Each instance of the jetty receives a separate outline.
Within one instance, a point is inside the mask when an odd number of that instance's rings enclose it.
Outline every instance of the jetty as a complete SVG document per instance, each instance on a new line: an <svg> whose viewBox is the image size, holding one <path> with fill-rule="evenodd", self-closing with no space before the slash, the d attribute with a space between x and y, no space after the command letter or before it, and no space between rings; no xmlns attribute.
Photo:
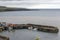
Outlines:
<svg viewBox="0 0 60 40"><path fill-rule="evenodd" d="M54 26L49 27L51 26L45 26L47 27L44 26L42 27L38 27L37 31L38 29L38 31L49 32L54 33L58 33L58 31L59 31L57 27L52 27Z"/></svg>
<svg viewBox="0 0 60 40"><path fill-rule="evenodd" d="M59 29L57 27L53 26L44 25L32 24L26 24L32 26L33 28L37 28L37 31L40 31L53 33L58 33L59 31Z"/></svg>
<svg viewBox="0 0 60 40"><path fill-rule="evenodd" d="M11 24L13 23L7 24L3 22L4 23L0 23L0 31L3 30L1 31L5 30L9 30L9 28L14 29L12 30L17 29L28 29L40 31L45 32L56 33L60 32L59 31L58 27L45 25L32 24Z"/></svg>

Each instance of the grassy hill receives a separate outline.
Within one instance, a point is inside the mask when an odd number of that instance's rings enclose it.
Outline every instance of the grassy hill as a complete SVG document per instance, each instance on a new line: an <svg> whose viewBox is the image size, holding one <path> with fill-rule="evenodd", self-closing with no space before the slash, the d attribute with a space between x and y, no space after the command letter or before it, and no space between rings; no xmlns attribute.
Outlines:
<svg viewBox="0 0 60 40"><path fill-rule="evenodd" d="M35 11L39 9L33 9L21 8L13 8L2 6L0 6L0 12L5 11Z"/></svg>

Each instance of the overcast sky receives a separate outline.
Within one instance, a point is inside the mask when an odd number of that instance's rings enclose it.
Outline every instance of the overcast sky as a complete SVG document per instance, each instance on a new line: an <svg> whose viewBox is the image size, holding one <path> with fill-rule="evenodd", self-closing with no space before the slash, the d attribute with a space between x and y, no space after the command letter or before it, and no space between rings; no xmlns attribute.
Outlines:
<svg viewBox="0 0 60 40"><path fill-rule="evenodd" d="M51 8L49 9L53 8L58 9L56 8L60 9L60 0L2 0L4 1L0 1L0 5L2 6L15 7L22 7L25 8L23 7L28 8Z"/></svg>

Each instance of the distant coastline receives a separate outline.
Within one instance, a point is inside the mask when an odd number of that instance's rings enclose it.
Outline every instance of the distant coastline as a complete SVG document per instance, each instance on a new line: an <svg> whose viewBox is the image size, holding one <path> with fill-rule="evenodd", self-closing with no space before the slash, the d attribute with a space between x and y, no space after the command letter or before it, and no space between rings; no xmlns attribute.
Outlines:
<svg viewBox="0 0 60 40"><path fill-rule="evenodd" d="M0 6L0 12L7 11L36 11L40 9L34 9L22 8L16 8L10 7Z"/></svg>

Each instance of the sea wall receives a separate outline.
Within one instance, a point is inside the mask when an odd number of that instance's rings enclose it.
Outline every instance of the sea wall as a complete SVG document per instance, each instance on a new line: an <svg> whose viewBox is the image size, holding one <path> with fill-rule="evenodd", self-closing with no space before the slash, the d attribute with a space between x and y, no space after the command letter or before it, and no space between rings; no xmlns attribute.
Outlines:
<svg viewBox="0 0 60 40"><path fill-rule="evenodd" d="M60 30L56 27L54 26L43 25L33 24L11 24L13 23L7 24L3 23L4 24L6 25L4 25L0 26L4 28L3 30L9 30L9 28L16 29L29 29L27 28L32 27L32 29L37 28L37 31L49 32L54 33L58 33L59 31ZM3 28L0 28L0 30L1 29Z"/></svg>
<svg viewBox="0 0 60 40"><path fill-rule="evenodd" d="M60 30L56 27L52 26L44 25L32 24L10 24L8 25L14 29L28 29L28 27L32 27L33 29L36 28L37 28L38 31L49 32L54 33L58 33L59 31Z"/></svg>

